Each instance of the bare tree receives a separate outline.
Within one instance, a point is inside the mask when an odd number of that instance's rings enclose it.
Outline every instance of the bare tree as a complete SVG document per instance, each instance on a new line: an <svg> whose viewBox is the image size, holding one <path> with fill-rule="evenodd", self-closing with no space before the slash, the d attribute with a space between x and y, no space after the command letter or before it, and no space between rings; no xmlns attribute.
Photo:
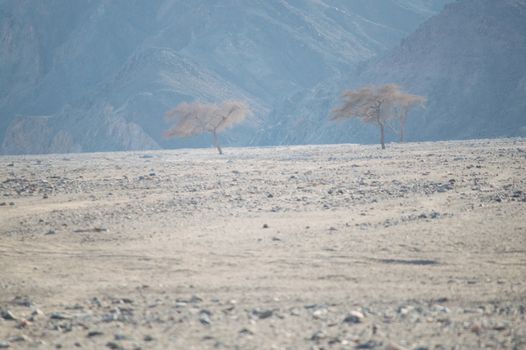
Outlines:
<svg viewBox="0 0 526 350"><path fill-rule="evenodd" d="M367 123L376 124L380 129L380 142L383 150L385 147L385 128L387 120L393 117L393 108L395 104L395 98L399 90L399 86L395 84L388 84L378 87L364 87L357 90L353 90L345 91L342 95L343 102L341 106L332 110L330 120L338 120L350 118L358 118Z"/></svg>
<svg viewBox="0 0 526 350"><path fill-rule="evenodd" d="M165 137L187 137L207 132L212 133L214 145L218 149L219 154L223 154L218 138L219 133L243 121L251 112L248 104L242 101L235 100L231 100L218 104L197 102L185 103L181 103L165 114L167 120L171 121L175 120L174 126L165 133Z"/></svg>
<svg viewBox="0 0 526 350"><path fill-rule="evenodd" d="M400 91L397 95L396 100L396 104L395 108L398 116L399 124L399 130L400 142L404 142L405 127L408 113L413 107L420 106L424 109L427 99L423 96L415 95L403 92Z"/></svg>

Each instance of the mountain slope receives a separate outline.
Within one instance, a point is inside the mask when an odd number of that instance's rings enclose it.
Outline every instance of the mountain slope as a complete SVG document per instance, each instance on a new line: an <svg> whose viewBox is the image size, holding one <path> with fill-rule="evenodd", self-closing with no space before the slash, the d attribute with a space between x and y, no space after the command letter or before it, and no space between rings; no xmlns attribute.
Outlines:
<svg viewBox="0 0 526 350"><path fill-rule="evenodd" d="M471 138L526 135L526 23L526 2L522 0L463 0L447 5L443 12L427 21L397 47L363 65L358 66L355 73L335 82L324 82L311 91L298 95L293 108L286 103L273 114L275 119L269 123L277 124L276 120L281 119L285 124L280 129L291 130L298 124L310 125L303 136L295 132L288 132L279 139L272 138L276 130L269 130L262 138L263 142L276 143L378 142L375 128L354 122L347 124L333 124L327 121L327 116L331 108L338 104L337 99L342 90L371 84L397 83L410 92L427 96L429 101L426 109L413 111L408 123L408 136L410 140L464 139ZM391 134L392 141L397 138Z"/></svg>
<svg viewBox="0 0 526 350"><path fill-rule="evenodd" d="M414 120L409 129L415 139L439 139L514 136L520 135L522 127L526 127L526 26L526 1L508 0L495 1L489 0L465 0L447 6L441 15L431 19L403 42L401 46L385 57L371 64L362 74L362 79L377 82L397 82L414 92L428 96L429 101L428 108L421 113L424 120Z"/></svg>
<svg viewBox="0 0 526 350"><path fill-rule="evenodd" d="M179 0L134 1L116 0L87 0L80 3L63 0L36 3L23 0L0 0L0 88L0 137L3 141L3 152L13 152L13 145L8 144L22 128L31 128L31 123L12 122L19 116L48 115L57 133L61 130L70 135L77 135L75 121L82 121L82 127L93 130L93 135L103 138L94 144L126 149L128 142L117 145L108 136L106 118L121 118L123 125L133 123L143 135L139 139L153 139L155 144L167 147L205 145L210 144L207 138L171 141L164 140L160 132L164 127L163 111L183 100L201 99L213 101L227 97L247 99L255 109L257 117L254 122L224 135L230 144L254 144L258 126L283 98L296 95L352 70L354 65L392 47L420 23L437 11L447 0L386 0L379 3L366 0L256 0L249 2L238 0L196 0L191 2ZM92 150L93 144L82 139L74 142L79 150ZM32 130L25 130L24 135L33 135ZM152 142L146 142L143 147L152 147ZM145 55L155 60L141 59Z"/></svg>

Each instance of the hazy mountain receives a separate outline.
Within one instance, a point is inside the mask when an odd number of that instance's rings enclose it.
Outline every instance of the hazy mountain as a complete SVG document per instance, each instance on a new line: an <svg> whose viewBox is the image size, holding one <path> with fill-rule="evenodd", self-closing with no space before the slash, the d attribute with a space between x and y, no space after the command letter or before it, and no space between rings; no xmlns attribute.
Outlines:
<svg viewBox="0 0 526 350"><path fill-rule="evenodd" d="M368 66L361 76L365 81L386 82L397 82L413 92L428 96L429 102L426 110L418 112L408 129L412 138L420 140L453 139L526 135L526 0L464 0L448 5L440 15L430 19L389 54Z"/></svg>
<svg viewBox="0 0 526 350"><path fill-rule="evenodd" d="M164 111L182 101L197 99L213 101L229 98L246 98L256 111L254 120L224 136L229 144L254 144L266 126L266 117L286 98L309 91L324 81L331 81L350 72L355 65L393 47L425 20L440 10L447 0L252 0L197 0L193 1L173 0L48 0L35 2L27 0L0 0L0 137L3 141L3 151L11 153L82 150L94 150L207 145L211 142L205 137L172 141L163 140L161 134L166 125L163 119ZM119 129L120 139L107 130L109 125Z"/></svg>
<svg viewBox="0 0 526 350"><path fill-rule="evenodd" d="M446 6L443 12L427 21L392 50L357 67L354 73L337 81L323 82L313 89L286 100L269 118L269 128L260 135L261 143L277 143L378 142L378 131L372 126L365 126L355 122L333 124L327 121L327 114L337 103L338 96L343 89L372 84L395 82L410 92L427 96L429 101L426 110L415 110L409 119L407 137L411 140L436 140L507 136L526 136L526 37L526 0L461 0ZM306 125L301 134L296 131L299 125ZM272 127L281 123L278 130Z"/></svg>

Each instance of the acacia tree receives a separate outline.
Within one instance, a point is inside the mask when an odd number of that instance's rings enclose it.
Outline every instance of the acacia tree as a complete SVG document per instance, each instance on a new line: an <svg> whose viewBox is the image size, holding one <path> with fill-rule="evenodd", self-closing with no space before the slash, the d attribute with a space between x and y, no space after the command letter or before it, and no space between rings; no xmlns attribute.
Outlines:
<svg viewBox="0 0 526 350"><path fill-rule="evenodd" d="M408 112L414 107L419 106L424 108L427 100L424 96L415 95L399 91L396 98L396 104L395 108L397 112L398 116L399 124L399 130L400 142L404 142L404 136L405 128Z"/></svg>
<svg viewBox="0 0 526 350"><path fill-rule="evenodd" d="M187 137L196 135L207 132L213 134L213 142L219 153L224 154L217 138L219 133L241 122L251 113L248 104L243 101L233 100L225 101L220 104L196 102L186 103L181 103L174 108L166 112L165 116L168 121L175 121L174 125L165 133L165 137Z"/></svg>
<svg viewBox="0 0 526 350"><path fill-rule="evenodd" d="M338 120L352 118L358 118L366 123L376 124L380 129L380 142L383 150L385 147L385 127L389 126L388 119L398 118L400 125L400 129L399 133L402 141L407 115L410 109L418 104L422 104L426 101L424 97L410 94L401 91L400 86L396 84L386 84L378 87L364 87L357 90L351 90L345 91L342 95L342 105L332 110L330 120Z"/></svg>
<svg viewBox="0 0 526 350"><path fill-rule="evenodd" d="M351 90L345 91L342 95L343 102L341 106L332 110L330 120L338 120L352 118L358 118L367 123L376 124L380 129L380 142L383 149L385 149L385 128L387 120L393 117L392 113L396 94L399 89L398 85L394 84L388 84L378 87L364 87L357 90Z"/></svg>

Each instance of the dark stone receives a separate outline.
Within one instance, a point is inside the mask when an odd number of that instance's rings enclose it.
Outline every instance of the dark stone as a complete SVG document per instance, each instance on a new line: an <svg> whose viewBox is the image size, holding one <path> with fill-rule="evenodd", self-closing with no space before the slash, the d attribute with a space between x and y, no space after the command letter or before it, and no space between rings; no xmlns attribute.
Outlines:
<svg viewBox="0 0 526 350"><path fill-rule="evenodd" d="M11 304L20 306L29 307L33 306L33 304L31 300L26 296L16 296L11 302Z"/></svg>
<svg viewBox="0 0 526 350"><path fill-rule="evenodd" d="M239 334L244 335L253 335L254 333L250 330L246 328L244 328L240 330L239 333Z"/></svg>
<svg viewBox="0 0 526 350"><path fill-rule="evenodd" d="M0 316L5 320L12 321L16 320L16 318L10 311L6 310L1 310L0 312Z"/></svg>
<svg viewBox="0 0 526 350"><path fill-rule="evenodd" d="M109 342L105 344L107 345L106 346L111 349L114 350L123 350L124 348L120 345L114 342Z"/></svg>
<svg viewBox="0 0 526 350"><path fill-rule="evenodd" d="M350 315L346 317L345 318L343 321L344 323L353 324L361 323L362 322L361 318L354 315Z"/></svg>
<svg viewBox="0 0 526 350"><path fill-rule="evenodd" d="M381 344L383 343L372 340L370 340L364 343L361 343L356 346L355 345L355 349L374 349L379 347L383 345Z"/></svg>
<svg viewBox="0 0 526 350"><path fill-rule="evenodd" d="M100 336L104 334L103 332L99 331L90 331L87 335L88 339L89 338L97 336Z"/></svg>
<svg viewBox="0 0 526 350"><path fill-rule="evenodd" d="M57 320L63 320L70 319L71 317L67 315L61 313L55 312L50 315L51 320L52 319Z"/></svg>
<svg viewBox="0 0 526 350"><path fill-rule="evenodd" d="M273 314L273 310L260 310L256 309L252 311L252 313L253 315L260 319L265 319L271 317Z"/></svg>

